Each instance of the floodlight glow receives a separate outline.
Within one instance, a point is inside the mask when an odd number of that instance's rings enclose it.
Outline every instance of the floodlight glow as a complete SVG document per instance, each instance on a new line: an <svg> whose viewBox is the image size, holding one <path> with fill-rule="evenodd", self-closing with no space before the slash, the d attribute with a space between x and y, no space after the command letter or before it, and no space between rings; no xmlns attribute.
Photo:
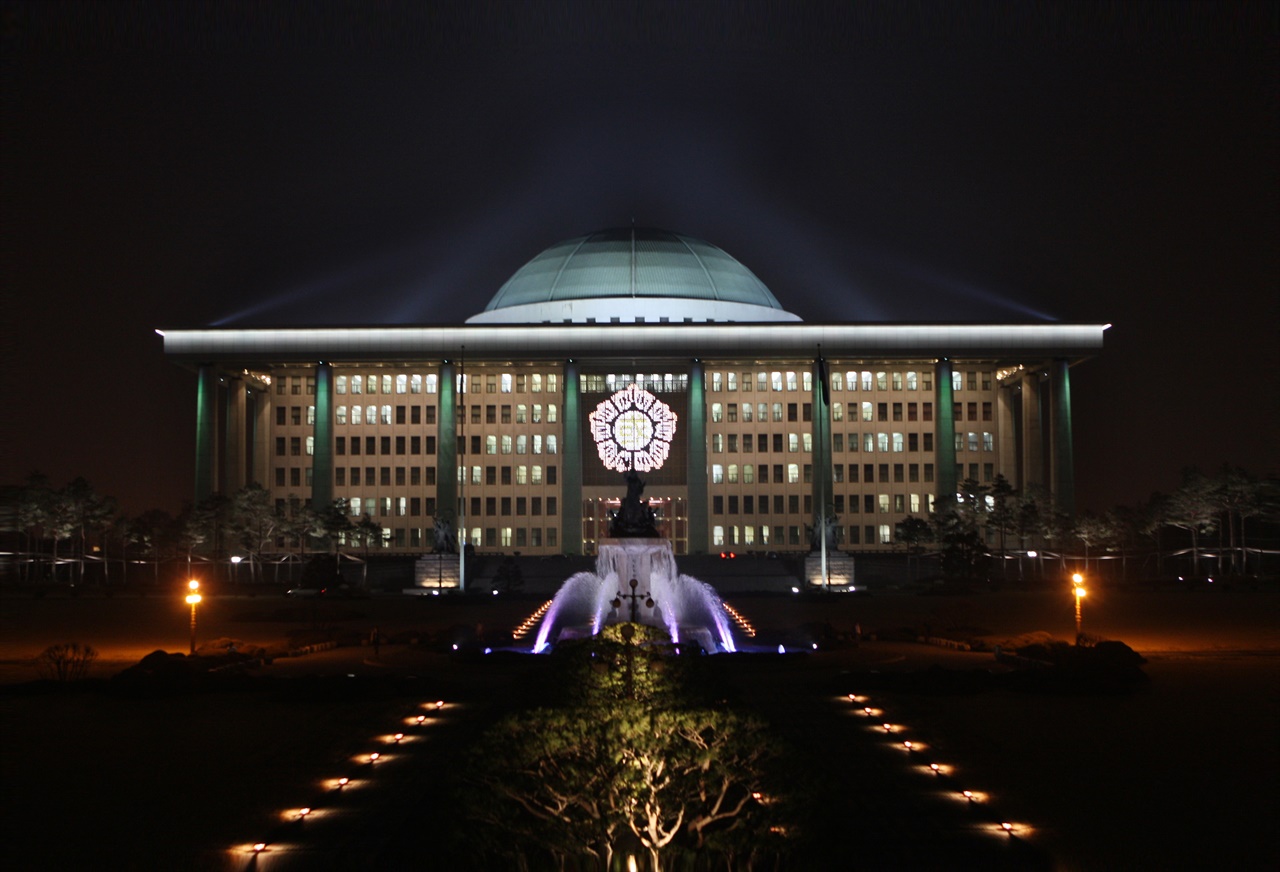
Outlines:
<svg viewBox="0 0 1280 872"><path fill-rule="evenodd" d="M636 470L644 472L661 468L668 456L676 428L677 417L670 407L648 391L633 383L602 401L589 416L591 435L603 464L608 468L621 472Z"/></svg>

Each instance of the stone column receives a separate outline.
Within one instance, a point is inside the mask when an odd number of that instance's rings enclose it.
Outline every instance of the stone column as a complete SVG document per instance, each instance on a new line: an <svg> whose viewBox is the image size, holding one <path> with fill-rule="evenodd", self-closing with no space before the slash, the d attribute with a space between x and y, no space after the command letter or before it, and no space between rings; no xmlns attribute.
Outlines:
<svg viewBox="0 0 1280 872"><path fill-rule="evenodd" d="M564 364L562 378L564 387L563 396L561 443L561 551L565 554L579 555L583 553L583 474L582 415L579 370L577 362L571 359Z"/></svg>
<svg viewBox="0 0 1280 872"><path fill-rule="evenodd" d="M1044 485L1043 433L1041 416L1040 371L1038 367L1024 371L1021 386L1021 452L1019 460L1020 475L1019 488L1025 495L1032 489Z"/></svg>
<svg viewBox="0 0 1280 872"><path fill-rule="evenodd" d="M333 411L333 369L331 364L321 362L316 367L315 418L312 432L314 453L312 460L312 482L311 505L314 510L322 511L331 506L334 500L333 467L334 420Z"/></svg>
<svg viewBox="0 0 1280 872"><path fill-rule="evenodd" d="M457 436L456 373L454 364L447 360L442 362L438 372L439 394L437 423L436 480L436 518L452 524L459 535L466 533L462 528L463 513L459 511Z"/></svg>
<svg viewBox="0 0 1280 872"><path fill-rule="evenodd" d="M217 475L216 399L217 391L217 375L212 365L199 365L197 376L197 410L194 502L198 505L211 496L216 491Z"/></svg>
<svg viewBox="0 0 1280 872"><path fill-rule="evenodd" d="M271 408L270 393L263 391L251 391L247 399L248 408L247 415L250 421L248 470L249 480L270 489L270 416Z"/></svg>
<svg viewBox="0 0 1280 872"><path fill-rule="evenodd" d="M236 377L228 378L228 384L225 402L225 449L223 459L223 491L229 495L244 488L249 482L246 466L247 455L246 446L246 387L243 379Z"/></svg>
<svg viewBox="0 0 1280 872"><path fill-rule="evenodd" d="M690 366L689 377L687 420L685 427L687 442L688 554L707 553L709 546L708 484L705 379L704 366L700 360L694 360Z"/></svg>
<svg viewBox="0 0 1280 872"><path fill-rule="evenodd" d="M1070 518L1075 515L1073 447L1069 363L1066 359L1058 358L1052 361L1050 370L1052 403L1051 408L1052 423L1051 438L1051 484L1055 508Z"/></svg>
<svg viewBox="0 0 1280 872"><path fill-rule="evenodd" d="M954 414L953 405L952 365L949 358L939 358L935 366L935 403L937 407L935 421L935 443L937 502L954 501L957 490Z"/></svg>
<svg viewBox="0 0 1280 872"><path fill-rule="evenodd" d="M825 516L828 508L833 502L833 484L831 474L831 438L829 385L825 362L819 357L814 363L813 370L812 403L813 410L811 426L813 479L811 488L816 517Z"/></svg>

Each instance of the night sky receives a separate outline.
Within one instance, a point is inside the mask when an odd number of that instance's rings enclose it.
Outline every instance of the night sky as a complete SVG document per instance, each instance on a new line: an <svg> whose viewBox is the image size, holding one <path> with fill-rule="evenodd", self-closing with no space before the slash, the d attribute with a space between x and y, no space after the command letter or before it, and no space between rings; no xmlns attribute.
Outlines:
<svg viewBox="0 0 1280 872"><path fill-rule="evenodd" d="M193 491L195 376L165 361L155 327L458 322L478 310L515 269L552 242L636 220L716 243L753 269L786 307L807 320L1044 320L1111 322L1104 353L1073 370L1079 506L1100 510L1176 487L1183 466L1240 465L1259 474L1279 474L1280 250L1277 4L1075 3L511 3L4 3L2 278L6 317L0 483L19 483L38 469L60 484L80 474L135 513L155 506L176 512Z"/></svg>

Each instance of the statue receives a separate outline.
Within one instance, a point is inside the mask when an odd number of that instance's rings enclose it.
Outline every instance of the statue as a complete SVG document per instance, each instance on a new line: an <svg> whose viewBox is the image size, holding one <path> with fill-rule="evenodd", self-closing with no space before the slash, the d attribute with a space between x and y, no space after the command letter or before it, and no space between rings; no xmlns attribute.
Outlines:
<svg viewBox="0 0 1280 872"><path fill-rule="evenodd" d="M643 481L634 469L629 469L624 475L627 485L627 493L618 512L613 514L610 525L610 535L615 538L659 538L655 513L641 497L645 486Z"/></svg>
<svg viewBox="0 0 1280 872"><path fill-rule="evenodd" d="M451 524L445 520L437 518L434 523L434 550L438 553L456 553L456 541Z"/></svg>
<svg viewBox="0 0 1280 872"><path fill-rule="evenodd" d="M827 552L834 552L837 548L835 533L839 520L838 516L829 514L815 517L813 526L809 527L811 550L815 552L821 550L824 536L825 538Z"/></svg>

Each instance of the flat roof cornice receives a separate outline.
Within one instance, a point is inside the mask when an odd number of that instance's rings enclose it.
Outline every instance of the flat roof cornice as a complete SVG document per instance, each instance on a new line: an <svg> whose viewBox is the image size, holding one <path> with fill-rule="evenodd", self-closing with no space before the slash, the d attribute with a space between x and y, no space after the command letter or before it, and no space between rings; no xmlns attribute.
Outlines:
<svg viewBox="0 0 1280 872"><path fill-rule="evenodd" d="M747 358L781 356L812 356L818 347L827 358L881 356L1089 357L1101 350L1107 324L1092 323L1010 324L829 324L725 323L703 324L674 323L612 324L553 324L348 327L160 329L166 355L185 363L258 361L267 362L458 358L464 346L467 357L545 360L604 357Z"/></svg>

